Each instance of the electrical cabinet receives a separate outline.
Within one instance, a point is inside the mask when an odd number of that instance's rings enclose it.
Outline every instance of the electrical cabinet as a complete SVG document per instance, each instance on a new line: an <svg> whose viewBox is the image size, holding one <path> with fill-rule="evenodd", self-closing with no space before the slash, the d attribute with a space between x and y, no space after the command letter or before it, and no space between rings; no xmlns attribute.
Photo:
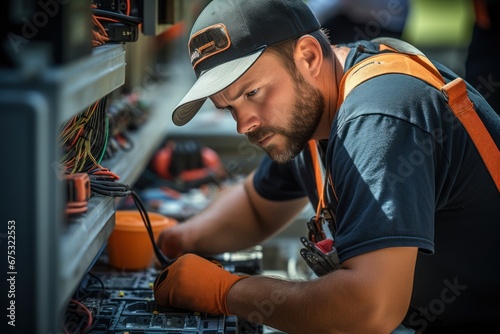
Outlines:
<svg viewBox="0 0 500 334"><path fill-rule="evenodd" d="M68 219L65 214L66 191L59 170L61 155L59 135L62 126L75 115L105 96L125 86L128 45L111 43L91 49L91 2L83 0L60 1L12 0L6 2L0 17L3 23L0 32L0 107L1 168L4 186L0 194L0 241L2 256L1 290L3 297L0 303L3 310L2 333L56 334L64 332L64 313L71 298L86 272L90 269L105 246L115 224L115 199L93 194L88 204L86 213L76 218ZM175 99L166 99L166 90L174 97L183 86L178 83L172 84L148 86L148 99L152 106L146 122L130 136L134 144L131 150L120 152L102 164L120 176L120 183L132 185L140 176L150 158L165 137L169 114ZM147 35L157 35L182 18L184 1L144 1L128 2L147 11L148 17L142 16ZM136 65L146 72L142 63ZM145 72L140 79L148 79Z"/></svg>
<svg viewBox="0 0 500 334"><path fill-rule="evenodd" d="M91 196L87 213L77 219L67 220L64 214L64 188L58 174L58 165L60 158L58 136L61 125L70 118L97 100L123 85L125 80L126 55L124 45L103 45L94 49L91 55L63 65L40 68L36 71L25 73L17 69L0 69L0 135L2 139L2 171L5 187L1 193L1 210L2 222L1 241L3 257L2 282L7 284L1 291L6 295L12 290L12 297L2 298L2 308L9 316L11 312L14 326L3 323L1 328L7 328L7 332L42 334L62 332L64 311L75 289L105 244L114 227L114 199L109 197ZM118 154L110 160L105 160L105 166L120 176L120 182L131 185L137 179L166 133L168 113L174 106L168 104L175 99L165 99L165 90L170 90L174 96L179 85L157 87L158 92L152 90L149 97L153 107L145 124L131 135L135 146L129 151ZM7 253L9 249L14 251L8 260ZM11 235L6 231L11 226Z"/></svg>
<svg viewBox="0 0 500 334"><path fill-rule="evenodd" d="M15 294L6 300L5 310L10 304L15 306L13 324L8 327L12 332L35 333L59 333L62 329L62 316L67 303L77 284L113 228L113 201L107 198L92 198L88 212L78 222L67 222L63 212L64 200L63 184L58 178L58 165L59 157L58 136L59 128L63 122L95 101L122 85L125 79L125 52L122 45L111 45L96 49L90 56L59 66L42 68L32 73L24 73L17 69L0 69L0 124L2 140L2 152L6 158L2 166L6 188L2 193L2 218L4 222L13 221L15 236L11 249L15 249L12 264L3 273L15 281ZM4 250L6 255L9 239L5 238ZM24 315L30 311L30 321Z"/></svg>
<svg viewBox="0 0 500 334"><path fill-rule="evenodd" d="M15 221L15 263L10 271L5 265L4 275L15 278L15 298L9 298L4 305L6 310L12 300L15 304L15 331L31 333L60 333L62 326L62 315L70 297L106 241L114 227L114 199L95 195L90 200L87 213L76 219L68 221L63 214L64 190L58 175L57 165L59 160L58 131L63 122L95 101L121 86L125 79L125 51L123 45L110 45L96 48L90 57L63 66L45 69L34 75L23 75L15 70L0 70L0 111L3 161L2 166L6 188L2 193L2 218L6 227L8 221ZM165 99L165 89L174 94L179 85L158 87L158 93L151 92L149 97L153 107L150 112L148 121L136 132L132 134L134 148L105 161L105 166L120 176L120 182L131 185L139 177L149 158L165 136L168 122L166 110L172 110L171 100ZM26 310L32 310L32 321L23 321ZM7 234L3 234L2 240L4 255L7 251Z"/></svg>

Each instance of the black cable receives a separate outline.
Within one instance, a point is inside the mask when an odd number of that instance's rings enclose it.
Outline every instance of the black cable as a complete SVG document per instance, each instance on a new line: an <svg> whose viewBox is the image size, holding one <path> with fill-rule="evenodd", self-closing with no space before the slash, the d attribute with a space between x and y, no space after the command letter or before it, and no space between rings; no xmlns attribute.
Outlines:
<svg viewBox="0 0 500 334"><path fill-rule="evenodd" d="M92 154L97 161L100 162L101 153L105 150L107 131L106 127L107 125L106 119L107 115L107 102L108 100L106 95L99 101L96 112L94 116L89 122L95 132L91 144L92 144L91 149ZM87 170L93 167L92 165L84 169Z"/></svg>
<svg viewBox="0 0 500 334"><path fill-rule="evenodd" d="M130 188L127 186L119 183L107 181L97 180L90 180L91 186L92 189L92 185L95 189L98 189L106 191L120 191L126 193L125 195L129 195L130 193Z"/></svg>
<svg viewBox="0 0 500 334"><path fill-rule="evenodd" d="M91 271L87 272L87 274L96 280L101 286L103 294L106 294L106 288L102 280L97 276L91 272L89 272ZM101 302L102 304L102 300L101 298Z"/></svg>
<svg viewBox="0 0 500 334"><path fill-rule="evenodd" d="M111 176L103 175L89 174L91 190L92 192L106 196L113 197L122 197L131 196L139 212L144 223L151 242L153 247L154 252L158 260L163 266L167 266L176 261L170 259L163 254L156 243L154 236L153 230L149 216L144 204L137 193L127 185L115 181Z"/></svg>
<svg viewBox="0 0 500 334"><path fill-rule="evenodd" d="M102 290L102 296L98 297L99 299L99 307L95 307L95 314L93 315L93 319L92 324L85 330L81 329L76 333L81 334L87 334L91 332L97 325L100 322L96 319L101 315L99 315L100 311L102 308L104 297L102 297L106 295L106 288L102 280L91 272L89 271L88 270L87 274L97 281L101 286ZM88 291L87 294L83 297L76 299L81 302L83 299L87 298L90 293ZM66 321L67 322L68 318Z"/></svg>
<svg viewBox="0 0 500 334"><path fill-rule="evenodd" d="M136 25L142 23L142 19L138 17L134 17L110 11L103 10L97 9L92 9L92 13L97 16L113 19L117 20L123 23L133 24Z"/></svg>
<svg viewBox="0 0 500 334"><path fill-rule="evenodd" d="M150 239L152 243L155 254L158 259L163 266L168 266L174 262L175 260L170 259L163 254L156 243L151 223L149 217L148 213L142 201L136 192L132 190L132 197L135 203L138 208L149 235Z"/></svg>

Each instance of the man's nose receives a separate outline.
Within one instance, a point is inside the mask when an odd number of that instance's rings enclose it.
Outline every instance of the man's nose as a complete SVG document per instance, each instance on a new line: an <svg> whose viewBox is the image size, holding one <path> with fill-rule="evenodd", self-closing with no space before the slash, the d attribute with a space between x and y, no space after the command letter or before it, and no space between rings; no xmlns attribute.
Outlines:
<svg viewBox="0 0 500 334"><path fill-rule="evenodd" d="M245 112L238 112L233 113L233 117L235 118L237 125L237 132L240 134L245 134L252 131L257 128L260 124L260 119L257 115L256 113L249 111L248 112L244 111Z"/></svg>

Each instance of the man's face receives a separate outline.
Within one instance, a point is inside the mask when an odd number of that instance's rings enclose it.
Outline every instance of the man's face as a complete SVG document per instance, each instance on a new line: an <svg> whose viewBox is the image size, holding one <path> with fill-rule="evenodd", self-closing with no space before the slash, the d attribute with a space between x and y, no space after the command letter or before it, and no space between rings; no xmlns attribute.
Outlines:
<svg viewBox="0 0 500 334"><path fill-rule="evenodd" d="M214 104L217 108L228 109L237 123L237 132L246 134L251 143L263 148L273 160L279 163L286 163L300 153L314 133L320 121L325 105L324 98L319 90L307 82L301 74L297 71L292 75L285 69L280 61L272 54L264 53L254 65L239 79L229 87L211 97Z"/></svg>

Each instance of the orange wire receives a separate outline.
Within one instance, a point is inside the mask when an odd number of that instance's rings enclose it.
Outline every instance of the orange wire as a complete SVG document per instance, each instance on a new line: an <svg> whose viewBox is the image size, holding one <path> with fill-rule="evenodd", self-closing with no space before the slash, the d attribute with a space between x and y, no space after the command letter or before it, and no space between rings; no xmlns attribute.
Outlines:
<svg viewBox="0 0 500 334"><path fill-rule="evenodd" d="M97 30L92 29L92 36L93 38L92 43L93 47L102 45L109 41L109 38L106 31L104 27L99 20L100 19L98 18L103 19L105 18L96 17L96 16L92 14L91 16L92 22ZM96 4L92 4L90 8L97 8Z"/></svg>
<svg viewBox="0 0 500 334"><path fill-rule="evenodd" d="M113 22L119 22L119 20L114 19L105 17L97 16L95 17L100 20L105 20Z"/></svg>
<svg viewBox="0 0 500 334"><path fill-rule="evenodd" d="M131 8L130 4L130 0L126 0L127 7L126 11L126 15L130 15Z"/></svg>

